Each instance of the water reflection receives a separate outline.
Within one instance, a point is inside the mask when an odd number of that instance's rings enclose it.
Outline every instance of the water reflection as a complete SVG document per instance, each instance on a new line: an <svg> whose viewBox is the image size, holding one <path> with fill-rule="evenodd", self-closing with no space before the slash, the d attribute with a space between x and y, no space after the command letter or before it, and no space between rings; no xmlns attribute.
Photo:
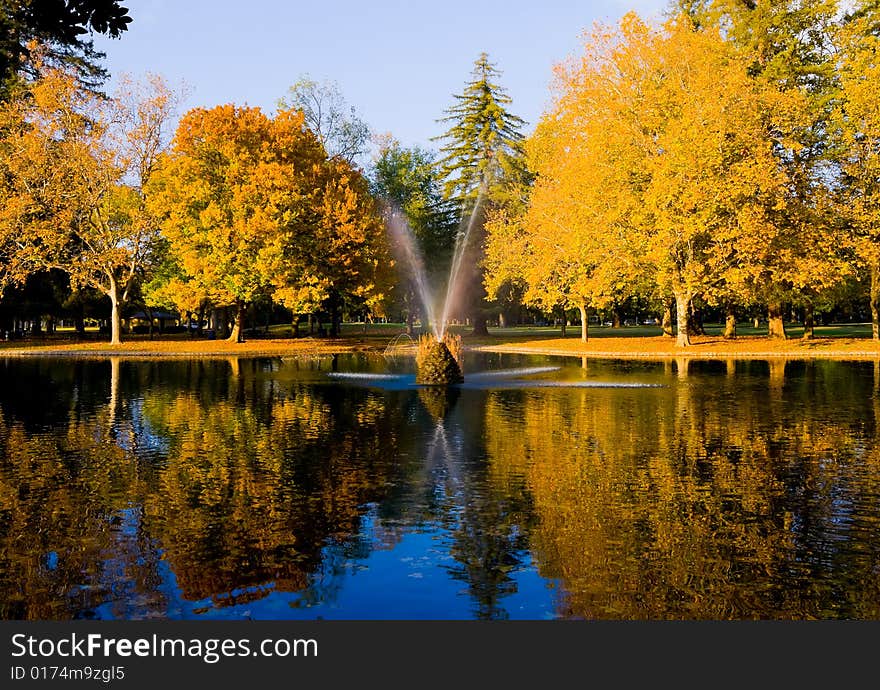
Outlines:
<svg viewBox="0 0 880 690"><path fill-rule="evenodd" d="M469 361L470 370L562 366L548 381L652 385L644 388L500 387L451 389L387 389L345 384L328 376L332 371L388 372L388 362L364 356L167 362L0 360L0 618L177 617L508 618L880 618L880 455L877 451L880 369L875 362L586 362L488 355Z"/></svg>

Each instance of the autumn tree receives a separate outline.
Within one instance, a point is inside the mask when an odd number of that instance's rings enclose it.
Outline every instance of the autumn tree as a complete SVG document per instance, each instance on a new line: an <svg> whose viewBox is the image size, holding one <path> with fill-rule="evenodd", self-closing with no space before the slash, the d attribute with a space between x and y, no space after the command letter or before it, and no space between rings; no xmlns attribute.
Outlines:
<svg viewBox="0 0 880 690"><path fill-rule="evenodd" d="M629 232L631 215L640 203L635 194L609 194L608 189L624 189L631 183L631 171L624 161L636 166L641 164L639 151L630 148L629 130L592 132L591 127L603 128L608 122L599 122L593 104L595 95L583 91L594 86L572 65L558 67L554 101L525 145L529 169L537 175L525 206L494 213L487 224L486 263L486 284L490 295L496 295L505 284L521 282L525 301L546 311L577 308L581 318L581 340L588 339L588 308L602 309L625 297L638 279L643 262ZM615 167L603 163L608 157L621 163Z"/></svg>
<svg viewBox="0 0 880 690"><path fill-rule="evenodd" d="M839 11L837 0L778 1L759 3L743 3L732 0L701 0L697 2L672 2L673 13L683 8L693 23L700 27L721 27L727 39L749 63L749 73L765 95L764 121L767 139L772 142L774 155L786 172L787 182L776 202L768 209L778 230L772 241L762 245L761 261L753 261L751 272L734 291L741 303L763 302L768 307L769 337L784 338L783 307L788 301L802 305L805 313L805 337L812 337L812 313L822 294L846 279L852 273L847 238L836 218L830 187L836 176L830 169L833 160L832 111L837 100L837 63L834 37Z"/></svg>
<svg viewBox="0 0 880 690"><path fill-rule="evenodd" d="M629 261L644 264L661 292L675 296L678 324L677 345L689 346L688 312L695 295L708 293L724 282L730 271L746 264L755 245L775 231L766 211L770 200L778 199L784 179L772 154L760 116L764 103L748 72L748 65L716 29L694 30L690 22L670 21L656 30L629 13L614 33L598 30L587 40L585 55L561 69L560 118L551 114L541 123L559 151L585 149L584 165L558 166L558 180L581 193L584 204L571 205L582 221L574 224L582 237L599 233L593 249L600 252L605 237L609 247L605 261L586 273L606 288L627 275ZM582 184L601 191L591 196L578 188ZM589 168L589 176L582 182L577 178ZM551 175L549 183L561 186Z"/></svg>
<svg viewBox="0 0 880 690"><path fill-rule="evenodd" d="M475 62L471 81L467 83L462 93L454 95L456 102L439 122L449 123L449 129L436 139L442 143L437 164L440 177L444 180L443 197L455 202L463 219L461 227L470 229L463 233L468 242L464 249L462 287L469 302L467 309L471 317L474 334L486 334L486 294L483 284L482 251L486 215L513 198L518 202L521 188L528 175L524 161L521 129L526 123L508 110L511 99L497 81L500 73L490 61L487 54L482 53Z"/></svg>
<svg viewBox="0 0 880 690"><path fill-rule="evenodd" d="M285 233L311 222L316 173L322 164L325 155L319 141L306 129L301 112L281 111L272 119L257 108L223 105L211 109L195 108L181 118L169 155L164 158L150 189L150 205L162 220L162 230L181 272L173 284L174 292L208 296L215 305L236 308L235 324L229 340L242 341L245 309L256 298L271 291L266 265L275 265L282 250ZM176 298L180 304L185 298L182 294Z"/></svg>
<svg viewBox="0 0 880 690"><path fill-rule="evenodd" d="M869 302L871 311L873 340L880 340L880 102L877 97L876 85L880 74L877 52L880 47L880 10L874 2L863 2L856 6L841 28L839 38L841 62L840 70L841 96L834 120L841 140L838 156L841 176L839 194L844 217L852 233L852 239L857 256L870 276Z"/></svg>
<svg viewBox="0 0 880 690"><path fill-rule="evenodd" d="M385 235L384 223L365 177L345 161L336 158L328 160L323 169L322 185L318 190L318 219L313 229L314 249L305 254L302 243L293 238L286 253L297 258L312 281L325 286L325 297L323 304L331 316L330 336L334 337L340 334L341 319L345 308L360 307L373 312L378 311L389 289L392 278L390 274L391 260Z"/></svg>
<svg viewBox="0 0 880 690"><path fill-rule="evenodd" d="M179 267L168 286L179 305L187 300L191 306L206 298L218 306L235 308L235 324L229 340L242 340L245 309L258 298L271 296L294 311L322 303L330 312L337 333L343 306L354 298L374 299L378 293L377 267L385 261L380 220L363 176L341 158L327 159L322 145L306 125L301 111L283 109L271 118L257 108L226 105L208 109L193 109L182 118L171 149L150 189L151 206L163 219L163 234L169 243L171 259Z"/></svg>
<svg viewBox="0 0 880 690"><path fill-rule="evenodd" d="M278 107L283 110L294 109L301 111L304 115L306 124L317 137L331 158L339 157L355 167L368 149L370 138L370 128L357 113L354 107L347 103L336 82L330 81L318 82L305 75L288 89L287 95L279 100Z"/></svg>
<svg viewBox="0 0 880 690"><path fill-rule="evenodd" d="M163 146L167 123L175 107L176 95L161 78L152 75L140 84L124 80L116 99L103 99L82 88L72 73L50 69L17 98L4 103L0 109L3 136L0 184L0 245L5 253L0 282L21 282L29 273L56 268L68 273L73 287L91 286L108 296L111 306L111 342L120 343L120 310L149 262L158 229L146 207L143 190Z"/></svg>

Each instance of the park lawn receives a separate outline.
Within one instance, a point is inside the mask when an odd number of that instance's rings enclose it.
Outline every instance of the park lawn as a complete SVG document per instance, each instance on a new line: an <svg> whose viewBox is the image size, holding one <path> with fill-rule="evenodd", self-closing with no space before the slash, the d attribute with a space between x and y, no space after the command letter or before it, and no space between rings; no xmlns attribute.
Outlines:
<svg viewBox="0 0 880 690"><path fill-rule="evenodd" d="M674 339L663 335L659 328L650 326L633 326L616 329L609 327L591 327L588 342L581 342L579 326L570 326L564 339L558 327L534 327L492 328L488 337L471 337L468 327L454 326L449 330L463 335L463 344L467 349L517 353L619 358L729 357L746 358L782 357L802 358L821 357L854 358L880 358L880 343L870 340L870 324L845 324L816 327L816 339L809 341L800 340L801 329L797 326L786 326L790 338L785 341L767 340L765 328L754 329L751 324L739 324L737 339L727 340L720 337L721 326L707 325L707 335L692 338L692 348L676 348ZM114 346L100 340L74 341L62 334L24 341L0 342L0 356L34 355L151 357L156 356L183 357L272 356L321 354L362 351L382 352L392 342L405 348L410 344L407 340L396 342L395 338L406 331L403 324L375 324L347 323L342 326L342 337L335 339L311 337L291 338L289 324L271 325L268 335L261 330L242 343L192 338L185 334L156 336L134 335L125 336L121 345Z"/></svg>
<svg viewBox="0 0 880 690"><path fill-rule="evenodd" d="M132 357L155 356L197 357L310 355L371 350L377 349L377 343L361 338L347 337L339 339L320 339L310 338L288 339L271 338L247 340L243 343L236 343L225 340L204 340L172 338L128 340L119 345L112 345L106 342L65 342L59 341L24 346L20 343L10 343L0 349L0 356L49 355L94 356L128 356Z"/></svg>
<svg viewBox="0 0 880 690"><path fill-rule="evenodd" d="M543 337L511 339L496 335L489 338L474 340L465 339L466 346L472 349L485 351L615 358L666 358L687 357L710 358L755 358L778 357L805 358L823 357L846 358L880 358L880 343L869 339L846 337L820 337L807 341L796 338L785 340L770 340L763 336L741 336L728 341L718 336L697 336L692 338L692 346L688 348L677 348L674 338L665 336L631 337L592 337L585 343L578 338Z"/></svg>

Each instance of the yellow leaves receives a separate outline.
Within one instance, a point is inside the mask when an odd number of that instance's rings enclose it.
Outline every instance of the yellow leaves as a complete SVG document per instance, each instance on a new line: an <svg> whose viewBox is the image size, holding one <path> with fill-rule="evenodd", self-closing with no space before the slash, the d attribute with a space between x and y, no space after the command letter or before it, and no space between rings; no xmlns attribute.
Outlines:
<svg viewBox="0 0 880 690"><path fill-rule="evenodd" d="M714 31L695 32L685 23L670 22L660 29L650 27L634 15L626 16L615 34L596 30L589 38L583 59L558 72L557 99L526 146L537 175L525 226L535 229L533 265L562 268L569 277L567 287L596 302L634 280L639 264L648 266L661 282L676 274L696 289L705 289L729 264L730 242L753 231L766 236L768 226L737 225L742 211L781 195L782 184L761 117L761 97L743 59ZM554 237L552 246L537 240L541 236Z"/></svg>
<svg viewBox="0 0 880 690"><path fill-rule="evenodd" d="M18 246L9 261L19 281L30 272L55 267L66 271L74 285L90 285L106 292L119 287L119 297L124 300L130 282L143 265L155 227L143 208L143 197L128 175L139 150L155 153L162 143L154 137L154 128L162 128L163 118L154 119L150 129L135 115L126 119L121 114L142 112L146 100L133 99L125 104L100 97L82 89L74 75L57 69L48 69L19 97L0 104L0 121L3 125L0 194L0 237L17 234ZM161 81L154 77L154 87Z"/></svg>
<svg viewBox="0 0 880 690"><path fill-rule="evenodd" d="M880 100L877 95L877 85L880 78L880 64L877 59L877 51L880 46L880 40L872 31L877 15L876 11L867 11L845 25L840 33L841 54L840 80L841 90L840 104L835 113L835 126L839 129L844 149L840 162L848 183L842 191L844 216L852 228L855 250L860 260L872 266L876 264L880 251L877 246L880 241L880 119Z"/></svg>

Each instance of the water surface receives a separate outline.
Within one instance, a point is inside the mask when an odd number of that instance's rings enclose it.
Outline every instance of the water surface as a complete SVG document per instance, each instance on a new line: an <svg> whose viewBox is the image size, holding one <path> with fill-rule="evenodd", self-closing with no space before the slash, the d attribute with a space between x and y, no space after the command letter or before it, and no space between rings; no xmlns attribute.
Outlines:
<svg viewBox="0 0 880 690"><path fill-rule="evenodd" d="M368 356L144 361L0 360L0 619L127 618L620 618L880 618L880 369L872 362L616 362L474 353L465 360L465 374L524 368L531 372L469 378L459 390L420 389L410 384L412 360ZM333 373L380 374L380 378L333 378Z"/></svg>

